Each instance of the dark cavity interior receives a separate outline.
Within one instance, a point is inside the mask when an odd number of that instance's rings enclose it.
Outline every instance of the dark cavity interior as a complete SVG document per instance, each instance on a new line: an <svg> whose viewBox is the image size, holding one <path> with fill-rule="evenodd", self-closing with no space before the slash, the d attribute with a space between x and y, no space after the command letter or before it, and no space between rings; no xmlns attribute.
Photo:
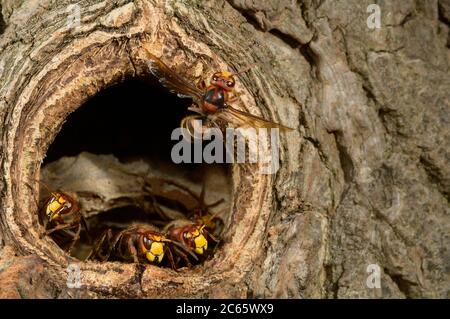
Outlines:
<svg viewBox="0 0 450 319"><path fill-rule="evenodd" d="M192 100L179 98L162 87L156 82L134 78L106 88L93 97L69 116L58 135L48 149L43 165L43 171L46 165L67 156L76 156L82 152L97 154L112 154L123 163L131 163L137 160L142 160L160 164L165 170L173 168L171 179L177 181L178 177L189 178L191 182L201 185L207 179L206 194L210 185L218 192L223 192L225 198L230 192L231 183L229 175L229 167L225 164L174 164L171 159L171 149L178 141L171 141L171 132L179 126L181 119L188 114L187 109ZM82 259L105 230L109 228L125 229L134 223L148 224L162 229L167 221L154 214L150 214L142 209L142 202L138 205L121 206L87 218L90 235L93 239L90 244L87 236L83 232L71 255ZM142 198L150 205L152 200L143 190ZM54 239L63 250L68 242ZM218 182L218 178L223 178L220 184L228 186L219 188L213 184ZM70 191L62 186L59 190ZM50 188L56 187L50 184Z"/></svg>
<svg viewBox="0 0 450 319"><path fill-rule="evenodd" d="M131 79L126 82L114 85L100 92L70 115L62 129L48 149L44 164L66 156L74 156L84 151L96 154L113 154L121 160L125 161L139 157L157 157L162 160L170 161L170 150L177 141L171 141L171 133L174 128L178 127L181 120L186 114L186 110L192 102L188 99L180 99L174 94L138 79Z"/></svg>

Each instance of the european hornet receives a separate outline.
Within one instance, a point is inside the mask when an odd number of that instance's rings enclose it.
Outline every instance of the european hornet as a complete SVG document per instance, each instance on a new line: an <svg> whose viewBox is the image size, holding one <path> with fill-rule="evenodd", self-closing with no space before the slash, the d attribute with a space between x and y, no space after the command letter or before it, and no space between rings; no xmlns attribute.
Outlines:
<svg viewBox="0 0 450 319"><path fill-rule="evenodd" d="M278 128L284 130L292 130L291 128L233 108L230 104L238 100L234 92L235 81L234 77L249 70L249 68L233 73L226 71L215 72L212 76L208 86L203 79L197 85L193 85L190 81L182 77L172 70L163 62L144 47L147 62L151 73L158 78L161 84L177 95L182 98L191 98L193 101L193 105L187 109L199 114L187 116L181 121L181 126L191 132L192 124L194 120L205 120L207 128L213 125L218 126L217 122L221 120L231 124L237 127L272 128Z"/></svg>
<svg viewBox="0 0 450 319"><path fill-rule="evenodd" d="M45 230L43 235L57 234L61 237L67 237L71 238L67 251L69 255L75 244L80 238L80 233L83 226L89 238L87 224L83 216L80 211L79 203L72 196L65 192L61 191L52 191L45 183L38 181L42 185L43 185L50 194L45 203L39 210L38 217Z"/></svg>
<svg viewBox="0 0 450 319"><path fill-rule="evenodd" d="M197 202L197 206L196 206L189 211L186 207L185 209L188 213L188 219L192 222L198 225L205 225L206 230L210 233L215 235L219 235L224 226L223 220L219 216L218 218L219 213L213 214L210 211L210 209L219 205L225 201L222 199L210 204L205 204L205 185L203 182L202 189L200 195L196 194L187 187L174 181L170 181L166 180L165 183L172 185L187 193Z"/></svg>
<svg viewBox="0 0 450 319"><path fill-rule="evenodd" d="M193 252L201 257L206 255L210 239L217 243L219 242L206 228L209 222L208 220L206 223L200 222L194 222L188 219L177 219L167 224L164 229L170 239L180 242L189 250ZM186 257L188 256L182 256L187 266L191 266L190 261ZM211 219L215 217L214 215ZM177 259L177 264L179 261Z"/></svg>
<svg viewBox="0 0 450 319"><path fill-rule="evenodd" d="M204 203L205 191L205 185L204 183L199 197L188 188L182 185L172 181L167 181L165 182L177 187L191 195L197 202L197 206L193 209L191 211L187 218L182 218L171 221L164 228L164 232L167 233L170 239L180 242L191 251L198 255L200 257L206 255L210 241L211 240L218 244L219 240L213 235L214 232L218 232L219 228L223 228L223 221L217 216L220 212L213 214L209 213L209 208L216 206L223 202L223 199L208 205ZM182 258L189 267L191 264L189 260L185 258Z"/></svg>
<svg viewBox="0 0 450 319"><path fill-rule="evenodd" d="M208 244L207 235L212 236L205 230L206 224L200 223L195 223L187 219L179 219L168 223L165 229L168 233L169 237L180 242L182 242L192 251L199 255L203 255L208 248ZM213 240L218 241L217 239L213 238Z"/></svg>
<svg viewBox="0 0 450 319"><path fill-rule="evenodd" d="M136 225L120 231L114 231L110 228L101 235L87 259L96 259L101 261L114 260L118 260L127 262L142 263L149 263L155 265L160 265L163 261L167 254L167 259L173 269L176 269L173 254L179 255L186 259L188 254L195 259L197 257L181 244L173 240L169 239L162 233L152 226L148 225Z"/></svg>

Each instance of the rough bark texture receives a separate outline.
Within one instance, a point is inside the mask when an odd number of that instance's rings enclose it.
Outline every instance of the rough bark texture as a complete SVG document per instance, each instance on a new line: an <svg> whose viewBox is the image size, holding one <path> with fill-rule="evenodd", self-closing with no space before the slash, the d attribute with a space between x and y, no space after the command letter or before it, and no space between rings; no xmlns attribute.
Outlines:
<svg viewBox="0 0 450 319"><path fill-rule="evenodd" d="M450 294L450 207L449 122L450 96L450 0L380 1L382 27L371 31L367 26L367 7L373 1L259 0L170 1L154 0L81 1L81 26L67 29L67 1L2 0L0 25L0 97L1 175L0 284L2 297L255 297L320 298L379 297L388 298L421 297L448 298ZM97 92L110 84L143 72L145 65L140 58L142 44L186 75L196 79L217 69L242 67L256 62L259 67L239 78L238 90L245 108L297 129L281 137L281 168L275 176L258 176L256 167L236 165L233 169L233 199L226 243L218 256L204 266L178 273L150 266L142 273L134 265L81 263L84 285L80 290L66 287L66 267L70 260L49 240L39 239L33 192L24 183L39 175L41 161L68 114ZM381 270L381 289L366 286L367 266L377 263Z"/></svg>

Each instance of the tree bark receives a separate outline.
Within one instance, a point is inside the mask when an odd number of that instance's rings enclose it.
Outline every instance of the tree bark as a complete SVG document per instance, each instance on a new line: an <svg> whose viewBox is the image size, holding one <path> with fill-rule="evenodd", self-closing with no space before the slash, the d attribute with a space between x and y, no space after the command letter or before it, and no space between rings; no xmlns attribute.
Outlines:
<svg viewBox="0 0 450 319"><path fill-rule="evenodd" d="M448 298L450 294L450 223L449 212L450 168L449 161L450 57L449 42L450 0L381 1L381 28L372 30L367 25L369 1L263 0L196 1L128 0L107 1L87 0L79 3L81 20L78 26L67 26L70 1L31 1L2 0L0 25L1 127L0 274L1 297L158 297L393 298ZM223 249L213 260L196 269L178 272L152 266L143 270L131 264L80 262L84 285L79 289L68 288L66 267L73 261L47 239L39 237L34 191L26 184L39 176L41 162L68 115L99 91L113 84L146 72L142 49L143 45L193 81L220 69L238 69L255 63L258 67L239 77L237 88L244 109L293 127L295 131L281 135L281 166L276 175L260 175L254 165L234 165L231 215ZM369 285L370 269L380 269L380 288Z"/></svg>

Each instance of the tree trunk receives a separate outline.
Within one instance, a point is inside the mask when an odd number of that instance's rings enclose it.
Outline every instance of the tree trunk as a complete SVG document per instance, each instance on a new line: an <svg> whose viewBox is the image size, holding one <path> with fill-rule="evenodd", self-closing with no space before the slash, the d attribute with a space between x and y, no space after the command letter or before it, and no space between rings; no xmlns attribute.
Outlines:
<svg viewBox="0 0 450 319"><path fill-rule="evenodd" d="M263 0L196 1L126 0L107 1L89 0L79 2L80 24L76 23L77 7L69 6L71 1L2 0L1 4L0 47L1 98L0 103L1 134L0 277L1 297L40 297L61 298L86 297L202 297L349 298L353 297L384 298L425 297L448 298L450 294L450 217L449 113L450 103L449 0L380 1L381 28L369 29L367 20L372 13L366 9L373 1ZM42 160L69 115L90 98L113 84L148 73L143 54L143 46L194 82L219 70L237 70L256 63L256 68L238 77L237 86L242 108L294 128L293 132L281 133L281 167L275 175L258 175L259 164L233 164L230 212L224 243L213 259L197 267L176 272L169 269L113 262L79 262L69 257L48 238L41 238L36 211L36 185L30 181L40 178ZM67 284L67 266L75 262L82 272L82 288L69 288ZM380 287L375 279L379 269Z"/></svg>

